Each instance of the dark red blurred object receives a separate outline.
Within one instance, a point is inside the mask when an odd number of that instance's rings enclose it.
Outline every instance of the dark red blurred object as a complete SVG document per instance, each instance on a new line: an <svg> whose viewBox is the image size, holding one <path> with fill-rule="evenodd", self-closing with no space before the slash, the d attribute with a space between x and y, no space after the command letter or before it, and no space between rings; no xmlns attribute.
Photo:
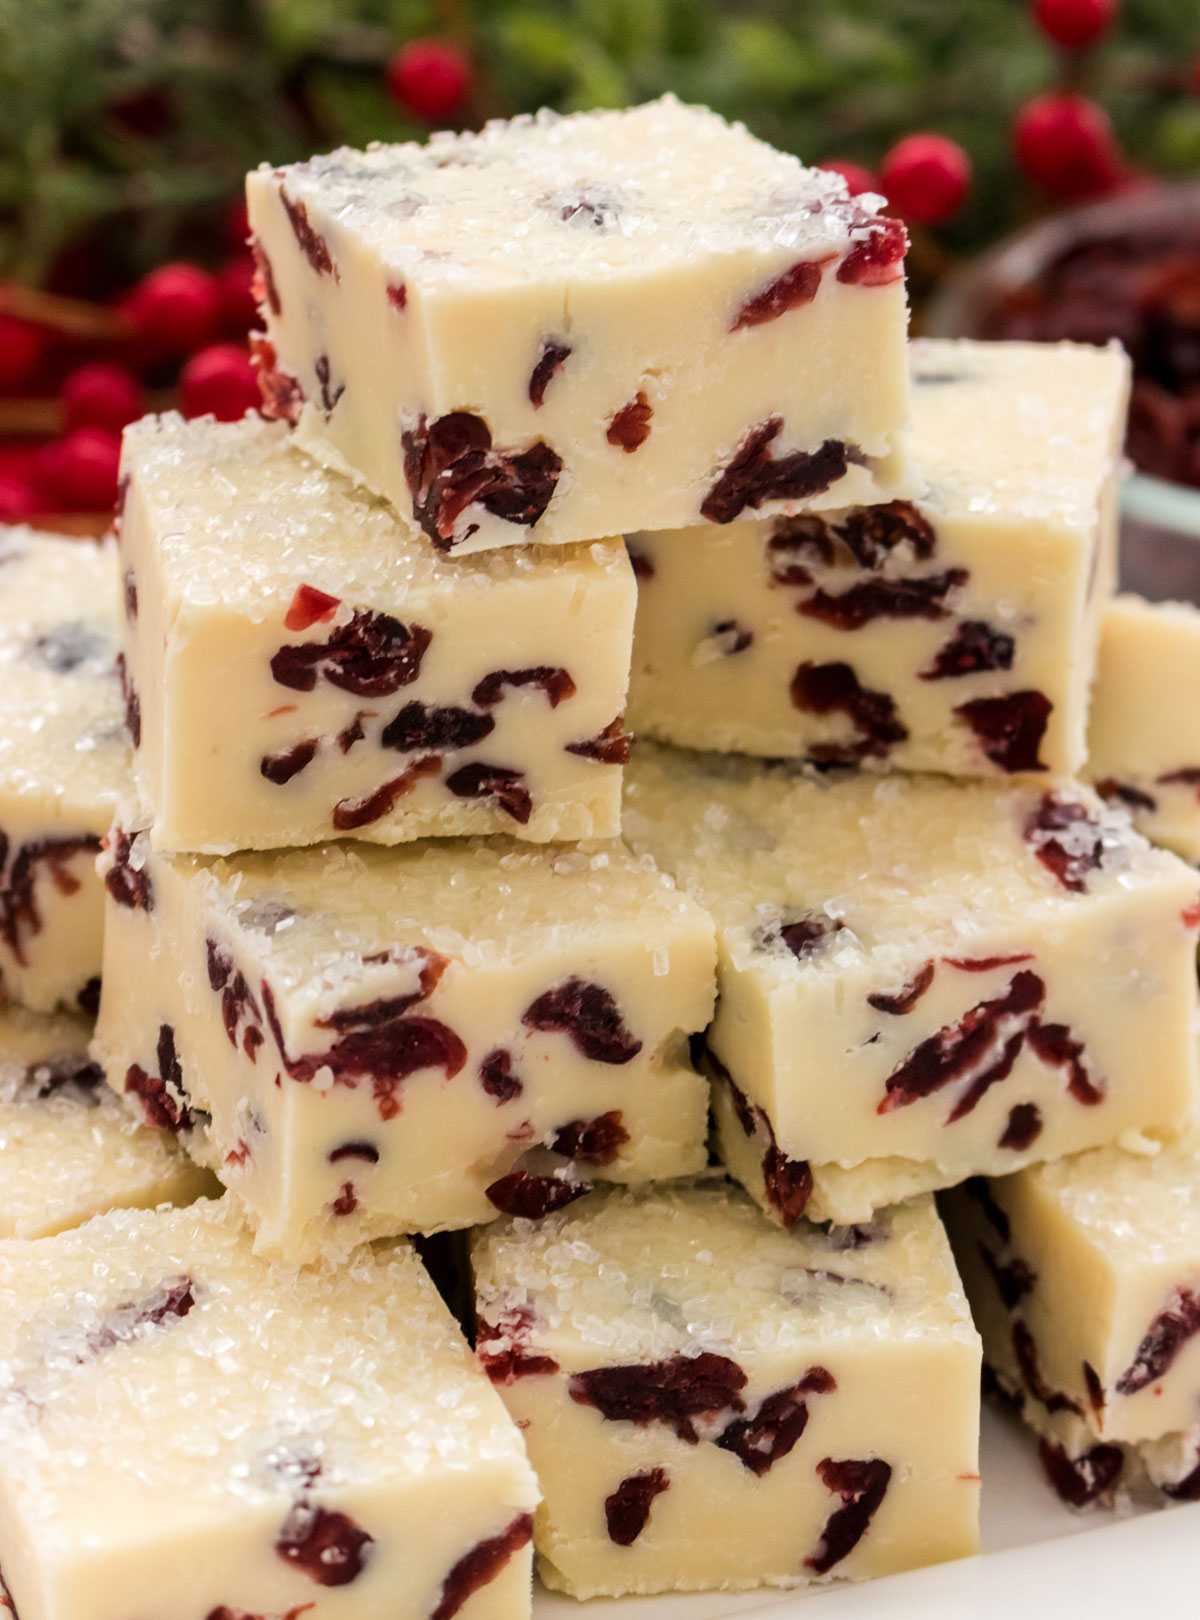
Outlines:
<svg viewBox="0 0 1200 1620"><path fill-rule="evenodd" d="M1042 32L1057 44L1069 50L1084 50L1095 44L1111 26L1117 11L1117 0L1034 0L1033 9L1035 21Z"/></svg>
<svg viewBox="0 0 1200 1620"><path fill-rule="evenodd" d="M874 175L863 166L851 160L834 158L822 161L819 167L839 174L845 179L850 196L856 196L868 192L879 190L879 183Z"/></svg>
<svg viewBox="0 0 1200 1620"><path fill-rule="evenodd" d="M412 115L429 123L449 122L459 112L471 88L472 70L468 59L460 49L448 41L431 38L411 42L396 52L387 66L387 84L392 95L399 105Z"/></svg>
<svg viewBox="0 0 1200 1620"><path fill-rule="evenodd" d="M185 366L180 378L184 412L189 417L211 414L223 421L239 420L250 410L259 407L260 396L255 369L246 350L232 344L218 344L200 351Z"/></svg>
<svg viewBox="0 0 1200 1620"><path fill-rule="evenodd" d="M244 335L258 320L258 308L253 289L256 271L253 255L243 252L228 261L218 274L218 280L221 304L221 328L231 334Z"/></svg>
<svg viewBox="0 0 1200 1620"><path fill-rule="evenodd" d="M143 413L143 395L140 383L128 369L109 362L94 362L77 368L66 377L59 391L67 428L95 427L117 432Z"/></svg>
<svg viewBox="0 0 1200 1620"><path fill-rule="evenodd" d="M151 272L133 288L126 301L126 307L140 335L165 353L178 354L190 353L212 337L217 327L221 311L221 294L217 279L198 265L180 261L165 265Z"/></svg>
<svg viewBox="0 0 1200 1620"><path fill-rule="evenodd" d="M43 328L31 322L11 316L0 314L0 393L18 390L33 377L47 349L47 337Z"/></svg>
<svg viewBox="0 0 1200 1620"><path fill-rule="evenodd" d="M116 504L121 441L116 434L95 427L81 427L42 447L37 460L37 481L46 506L51 509L90 511L107 510Z"/></svg>
<svg viewBox="0 0 1200 1620"><path fill-rule="evenodd" d="M1051 93L1033 99L1020 110L1012 128L1015 158L1027 176L1051 195L1065 201L1085 201L1110 193L1128 174L1108 115L1094 100L1072 93Z"/></svg>
<svg viewBox="0 0 1200 1620"><path fill-rule="evenodd" d="M27 521L39 512L40 504L37 491L31 481L0 471L0 522L17 523Z"/></svg>
<svg viewBox="0 0 1200 1620"><path fill-rule="evenodd" d="M904 137L885 156L880 173L880 187L894 208L914 222L930 225L942 222L957 211L966 196L971 174L970 158L958 143L937 134L920 132Z"/></svg>

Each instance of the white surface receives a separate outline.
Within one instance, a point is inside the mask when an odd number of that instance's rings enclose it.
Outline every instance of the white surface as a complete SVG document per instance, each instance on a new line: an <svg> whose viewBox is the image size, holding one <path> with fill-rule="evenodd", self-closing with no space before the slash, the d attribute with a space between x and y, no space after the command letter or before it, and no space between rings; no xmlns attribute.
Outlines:
<svg viewBox="0 0 1200 1620"><path fill-rule="evenodd" d="M1200 1505L1074 1513L1061 1503L1042 1476L1031 1436L1015 1421L984 1407L981 1450L984 1552L978 1557L861 1585L824 1586L785 1594L775 1590L742 1596L716 1593L580 1603L538 1590L534 1607L535 1620L570 1620L570 1616L605 1614L615 1620L710 1620L768 1610L780 1618L825 1620L1077 1620L1145 1620L1151 1616L1195 1613Z"/></svg>

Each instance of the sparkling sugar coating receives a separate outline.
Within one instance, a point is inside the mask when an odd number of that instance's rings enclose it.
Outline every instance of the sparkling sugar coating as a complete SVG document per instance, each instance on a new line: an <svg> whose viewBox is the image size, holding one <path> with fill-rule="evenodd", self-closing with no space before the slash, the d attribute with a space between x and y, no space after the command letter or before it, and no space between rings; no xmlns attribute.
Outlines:
<svg viewBox="0 0 1200 1620"><path fill-rule="evenodd" d="M121 540L126 605L124 650L143 720L135 768L158 848L214 852L313 843L346 833L381 844L435 835L504 832L533 841L614 834L618 830L621 766L629 747L623 724L636 586L621 541L444 559L385 505L292 449L280 423L189 421L170 415L145 419L126 431L122 467L127 484Z"/></svg>
<svg viewBox="0 0 1200 1620"><path fill-rule="evenodd" d="M629 705L633 731L683 746L960 775L1079 770L1085 758L1088 698L1101 615L1114 587L1117 520L1115 486L1129 383L1129 363L1118 348L926 341L910 345L914 419L910 453L926 490L913 502L628 536L640 588Z"/></svg>
<svg viewBox="0 0 1200 1620"><path fill-rule="evenodd" d="M726 757L682 754L639 742L627 777L626 834L711 912L718 930L718 1008L701 1062L713 1081L722 1154L736 1175L784 1222L808 1207L811 1216L854 1222L895 1197L1115 1141L1126 1131L1176 1126L1190 1108L1194 1085L1194 931L1199 921L1195 872L1147 844L1086 788L1064 779L998 786L927 778L846 776L817 779Z"/></svg>
<svg viewBox="0 0 1200 1620"><path fill-rule="evenodd" d="M297 423L302 442L324 460L352 469L443 551L577 541L630 529L729 521L741 511L885 498L907 490L900 438L907 412L903 225L878 213L881 198L849 198L841 178L807 169L710 113L667 98L629 111L521 118L473 134L436 136L425 146L381 146L251 173L246 187L266 336L255 341L267 411Z"/></svg>
<svg viewBox="0 0 1200 1620"><path fill-rule="evenodd" d="M116 1208L151 1208L162 1203L184 1205L218 1188L212 1175L196 1167L167 1134L141 1126L132 1111L104 1085L102 1071L87 1057L92 1022L79 1016L36 1014L14 1004L0 1009L0 1238L37 1239L73 1227Z"/></svg>
<svg viewBox="0 0 1200 1620"><path fill-rule="evenodd" d="M118 799L128 788L129 756L126 703L119 671L117 620L118 568L114 546L0 526L0 678L5 698L0 730L0 983L26 1004L47 1012L60 1004L94 1011L101 950L101 897L93 861Z"/></svg>
<svg viewBox="0 0 1200 1620"><path fill-rule="evenodd" d="M802 1221L786 1232L768 1224L746 1196L711 1174L699 1180L639 1189L605 1189L535 1225L517 1219L477 1232L471 1244L477 1296L478 1354L524 1433L545 1495L534 1529L543 1580L576 1596L800 1583L830 1576L860 1578L970 1553L977 1543L978 1344L944 1234L928 1197L891 1208L867 1225L823 1230Z"/></svg>
<svg viewBox="0 0 1200 1620"><path fill-rule="evenodd" d="M4 1485L0 1524L5 1580L19 1612L36 1620L67 1613L81 1620L118 1620L136 1607L186 1620L233 1613L427 1617L445 1600L451 1573L482 1541L505 1534L533 1508L538 1492L518 1435L480 1373L421 1265L407 1245L360 1250L341 1266L271 1267L255 1258L229 1204L203 1201L184 1211L120 1212L36 1245L0 1244L0 1474ZM489 1600L464 1614L529 1615L528 1558L515 1531Z"/></svg>

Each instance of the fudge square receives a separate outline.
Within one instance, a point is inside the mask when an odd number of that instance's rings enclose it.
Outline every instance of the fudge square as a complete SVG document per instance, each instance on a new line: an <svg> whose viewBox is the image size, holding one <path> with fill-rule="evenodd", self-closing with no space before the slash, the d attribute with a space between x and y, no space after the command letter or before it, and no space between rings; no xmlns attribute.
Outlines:
<svg viewBox="0 0 1200 1620"><path fill-rule="evenodd" d="M1079 772L1085 760L1088 697L1101 615L1114 585L1116 531L1115 481L1128 391L1128 361L1117 347L927 341L911 346L914 401L913 463L928 485L919 501L628 537L640 583L629 713L634 731L688 747L971 775L1001 772Z"/></svg>
<svg viewBox="0 0 1200 1620"><path fill-rule="evenodd" d="M990 1370L1039 1436L1041 1457L1049 1478L1065 1499L1077 1506L1111 1498L1116 1488L1150 1483L1172 1500L1200 1500L1200 1132L1192 1127L1151 1157L1104 1148L993 1180L974 1180L947 1197L946 1215Z"/></svg>
<svg viewBox="0 0 1200 1620"><path fill-rule="evenodd" d="M402 1231L430 1232L485 1221L504 1212L532 1216L585 1193L594 1177L632 1181L691 1173L706 1164L707 1087L689 1062L688 1038L708 1024L714 999L715 946L710 918L652 866L614 842L585 849L542 849L505 840L450 841L387 851L346 845L218 860L153 855L143 836L117 830L107 855L106 984L95 1046L113 1087L138 1097L149 1121L176 1130L193 1155L213 1168L245 1208L264 1250L299 1257Z"/></svg>
<svg viewBox="0 0 1200 1620"><path fill-rule="evenodd" d="M301 440L324 458L347 464L443 550L470 551L540 540L559 544L632 529L727 522L748 511L792 511L810 503L840 505L908 493L899 439L908 417L903 225L878 213L882 198L849 198L841 178L805 167L710 113L667 98L629 111L526 117L412 144L343 150L283 169L259 168L246 183L267 341L258 344L266 409L299 422Z"/></svg>
<svg viewBox="0 0 1200 1620"><path fill-rule="evenodd" d="M831 1577L859 1579L970 1554L977 1544L980 1345L930 1196L889 1209L868 1226L825 1230L802 1221L786 1232L770 1225L742 1192L712 1179L650 1188L607 1188L539 1224L503 1221L474 1235L472 1251L478 1301L477 1352L523 1432L544 1495L533 1532L542 1580L577 1597L683 1589L789 1585Z"/></svg>
<svg viewBox="0 0 1200 1620"><path fill-rule="evenodd" d="M639 742L630 770L625 833L709 909L718 930L718 1001L703 1063L712 1078L721 1157L773 1217L858 1221L880 1205L918 1191L1112 1142L1127 1132L1177 1126L1195 1095L1195 931L1200 922L1196 874L1170 854L1152 849L1086 787L1070 782L984 784L929 777L811 779L720 755L686 755Z"/></svg>
<svg viewBox="0 0 1200 1620"><path fill-rule="evenodd" d="M1200 862L1200 712L1193 696L1200 691L1200 611L1188 603L1151 603L1132 595L1121 595L1110 604L1102 624L1098 667L1090 714L1087 774L1103 797L1128 809L1139 831L1193 863Z"/></svg>
<svg viewBox="0 0 1200 1620"><path fill-rule="evenodd" d="M61 1004L95 1013L99 985L103 902L94 860L120 797L129 790L129 754L125 713L136 727L136 707L125 708L118 651L118 569L113 546L0 526L0 681L5 699L0 728L0 990L33 1008L49 1012Z"/></svg>
<svg viewBox="0 0 1200 1620"><path fill-rule="evenodd" d="M387 844L426 836L505 832L534 842L618 833L622 768L630 742L622 727L637 593L622 541L446 560L400 523L388 507L288 447L286 430L250 417L237 424L146 418L126 431L122 464L126 485L121 540L126 602L125 656L143 721L135 763L140 795L155 816L153 839L161 848L216 852L313 843L346 834Z"/></svg>
<svg viewBox="0 0 1200 1620"><path fill-rule="evenodd" d="M38 1014L14 1004L0 1008L0 1238L37 1239L74 1226L116 1208L151 1208L163 1203L184 1205L220 1190L215 1178L192 1162L168 1133L141 1125L134 1112L105 1085L102 1070L87 1056L92 1021L75 1014Z"/></svg>
<svg viewBox="0 0 1200 1620"><path fill-rule="evenodd" d="M310 1620L529 1620L531 1514L539 1495L523 1444L413 1252L405 1244L361 1249L346 1263L295 1270L257 1260L227 1201L204 1200L182 1211L118 1212L34 1244L0 1243L0 1561L14 1610L25 1620L125 1620L134 1614L185 1620L234 1620L305 1615Z"/></svg>

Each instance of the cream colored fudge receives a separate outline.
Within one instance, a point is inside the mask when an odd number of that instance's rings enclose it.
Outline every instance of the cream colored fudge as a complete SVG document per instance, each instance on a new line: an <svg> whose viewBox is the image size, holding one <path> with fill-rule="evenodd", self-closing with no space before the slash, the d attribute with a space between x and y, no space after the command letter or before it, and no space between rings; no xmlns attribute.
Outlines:
<svg viewBox="0 0 1200 1620"><path fill-rule="evenodd" d="M106 983L95 1046L113 1086L139 1096L151 1120L176 1127L192 1153L213 1168L248 1212L263 1249L300 1257L391 1233L461 1227L508 1212L532 1215L585 1193L594 1177L633 1181L689 1173L705 1164L707 1089L688 1061L688 1037L709 1022L714 996L714 940L709 918L651 866L614 842L577 850L542 850L501 840L406 846L390 852L345 845L219 861L152 855L143 837L120 833L110 848Z"/></svg>
<svg viewBox="0 0 1200 1620"><path fill-rule="evenodd" d="M103 1073L87 1054L92 1022L78 1015L33 1013L14 1004L0 1009L0 1238L36 1239L61 1231L117 1208L151 1208L164 1203L183 1205L219 1189L212 1175L196 1166L167 1132L145 1128L104 1083Z"/></svg>
<svg viewBox="0 0 1200 1620"><path fill-rule="evenodd" d="M1200 610L1185 603L1152 604L1129 594L1114 599L1104 616L1089 728L1087 774L1105 798L1130 810L1135 826L1146 836L1192 862L1200 862L1200 708L1194 700L1200 689Z"/></svg>
<svg viewBox="0 0 1200 1620"><path fill-rule="evenodd" d="M126 707L118 658L118 568L114 547L0 526L0 684L3 688L3 715L0 719L0 987L30 1007L47 1012L62 1004L95 1014L101 960L103 903L94 861L120 795L128 791L129 755L125 715L136 728L136 706Z"/></svg>
<svg viewBox="0 0 1200 1620"><path fill-rule="evenodd" d="M302 442L336 464L349 466L443 550L472 551L529 541L573 542L630 529L728 522L742 514L881 499L909 492L898 441L906 424L904 230L872 197L850 199L840 177L806 168L708 111L667 98L629 111L523 117L469 134L436 134L427 145L380 145L250 174L247 190L267 339L258 344L266 409L298 421Z"/></svg>
<svg viewBox="0 0 1200 1620"><path fill-rule="evenodd" d="M1105 1148L992 1181L975 1181L949 1195L945 1210L989 1367L1038 1435L1045 1471L1064 1497L1077 1506L1110 1499L1117 1488L1136 1488L1146 1479L1172 1500L1200 1500L1200 1131L1192 1128L1151 1155Z"/></svg>
<svg viewBox="0 0 1200 1620"><path fill-rule="evenodd" d="M126 432L122 466L127 483L121 540L126 593L125 655L143 718L134 767L158 848L213 852L314 843L344 834L387 844L433 835L506 832L536 842L619 832L621 769L630 745L622 725L637 591L621 541L445 560L384 506L289 447L284 429L250 418L235 424L146 417Z"/></svg>
<svg viewBox="0 0 1200 1620"><path fill-rule="evenodd" d="M711 1180L642 1189L604 1189L539 1225L504 1221L475 1234L472 1247L478 1302L477 1353L522 1429L543 1493L533 1532L542 1580L577 1597L671 1590L799 1584L828 1577L860 1579L973 1553L978 1533L979 1347L944 1234L928 1196L887 1211L869 1226L825 1231L803 1222L786 1232L770 1225L739 1190Z"/></svg>
<svg viewBox="0 0 1200 1620"><path fill-rule="evenodd" d="M1114 583L1116 533L1115 477L1128 393L1128 360L1117 347L920 341L911 348L914 403L913 462L928 488L921 499L839 512L629 536L640 587L629 714L634 731L687 747L971 775L1028 771L1078 772L1085 761L1088 698L1100 619Z"/></svg>
<svg viewBox="0 0 1200 1620"><path fill-rule="evenodd" d="M710 911L718 931L718 1005L707 1041L721 1154L727 1165L776 1218L862 1219L875 1207L923 1190L1112 1142L1126 1132L1176 1125L1192 1105L1195 1083L1195 932L1200 920L1196 874L1168 853L1152 849L1088 789L1066 780L1032 784L955 783L947 779L850 775L824 781L719 755L688 755L639 743L628 775L626 833Z"/></svg>
<svg viewBox="0 0 1200 1620"><path fill-rule="evenodd" d="M180 1211L120 1212L35 1244L0 1243L0 1563L20 1620L127 1620L133 1615L205 1620L529 1620L531 1514L539 1495L521 1440L408 1245L360 1250L347 1264L296 1271L257 1260L226 1199Z"/></svg>

